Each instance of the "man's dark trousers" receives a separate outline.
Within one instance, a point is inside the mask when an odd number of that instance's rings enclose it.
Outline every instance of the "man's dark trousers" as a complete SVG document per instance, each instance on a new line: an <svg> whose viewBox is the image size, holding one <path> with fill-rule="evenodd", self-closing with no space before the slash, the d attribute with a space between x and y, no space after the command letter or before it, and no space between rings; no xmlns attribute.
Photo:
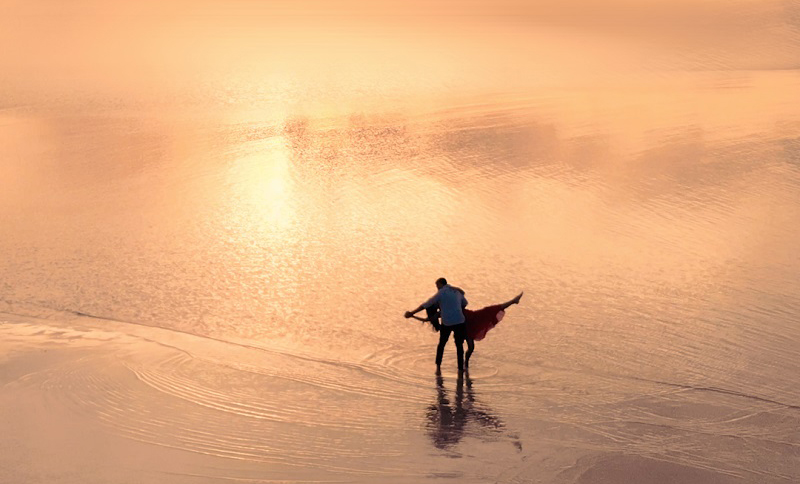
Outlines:
<svg viewBox="0 0 800 484"><path fill-rule="evenodd" d="M444 349L449 338L451 332L454 333L454 337L456 345L458 369L463 370L464 353L463 344L466 338L466 323L461 323L461 324L450 326L441 325L439 329L440 336L436 356L436 364L438 368L441 365Z"/></svg>

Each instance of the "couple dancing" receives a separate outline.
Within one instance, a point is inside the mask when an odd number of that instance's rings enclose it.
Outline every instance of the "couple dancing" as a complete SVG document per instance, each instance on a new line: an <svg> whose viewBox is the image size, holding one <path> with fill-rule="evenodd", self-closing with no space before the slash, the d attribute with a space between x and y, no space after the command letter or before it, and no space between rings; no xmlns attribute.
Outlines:
<svg viewBox="0 0 800 484"><path fill-rule="evenodd" d="M460 372L468 368L470 358L474 350L474 341L483 339L488 331L494 327L504 316L505 309L514 304L518 304L522 296L522 292L511 300L502 304L489 306L476 311L465 309L467 302L464 291L457 287L448 284L445 278L439 278L436 282L437 291L435 295L412 311L406 311L405 317L431 322L440 335L436 356L437 371L439 372L444 349L452 331L456 345L458 368ZM427 310L427 318L421 318L414 315L423 310ZM464 356L463 344L466 339L468 350ZM441 326L437 321L441 317Z"/></svg>

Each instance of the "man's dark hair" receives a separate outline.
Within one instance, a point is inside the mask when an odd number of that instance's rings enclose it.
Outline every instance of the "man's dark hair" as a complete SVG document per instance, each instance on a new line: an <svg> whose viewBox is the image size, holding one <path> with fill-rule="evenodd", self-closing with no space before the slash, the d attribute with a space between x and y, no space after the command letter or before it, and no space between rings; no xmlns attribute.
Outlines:
<svg viewBox="0 0 800 484"><path fill-rule="evenodd" d="M447 284L447 280L443 277L440 278L436 280L436 285L445 285Z"/></svg>

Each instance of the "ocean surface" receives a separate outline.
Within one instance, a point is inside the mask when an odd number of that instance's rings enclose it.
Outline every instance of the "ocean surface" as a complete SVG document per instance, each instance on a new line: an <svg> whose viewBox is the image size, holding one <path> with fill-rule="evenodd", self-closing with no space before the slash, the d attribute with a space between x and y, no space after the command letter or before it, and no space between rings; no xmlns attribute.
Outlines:
<svg viewBox="0 0 800 484"><path fill-rule="evenodd" d="M94 93L77 73L55 70L62 81L22 87L29 66L5 53L14 74L1 79L7 89L0 118L0 482L17 482L467 482L594 484L624 483L791 483L800 481L800 75L790 61L798 52L797 5L786 1L779 13L758 11L762 24L742 34L747 42L685 54L663 50L645 70L627 54L619 62L637 69L593 74L610 56L560 70L556 53L514 77L530 50L505 49L519 38L480 31L483 38L502 44L503 59L492 64L489 46L474 59L507 69L485 74L465 60L432 73L438 50L423 63L396 56L360 72L353 62L325 82L319 72L297 68L286 78L251 69L255 48L214 69L236 72L182 92L156 75L145 84L112 91L105 76ZM441 376L434 373L435 332L402 314L431 296L441 275L466 290L471 309L502 302L525 290L524 298L476 348L468 374L456 374L453 344L447 348ZM580 35L566 28L535 33L569 53L575 45L618 54L624 38L596 47L604 32ZM381 42L391 46L407 26L393 24ZM746 9L726 20L732 32L750 18ZM244 37L221 36L204 42L243 42ZM98 54L83 67L100 72ZM414 66L410 73L393 68L404 63ZM523 33L537 28L514 24Z"/></svg>

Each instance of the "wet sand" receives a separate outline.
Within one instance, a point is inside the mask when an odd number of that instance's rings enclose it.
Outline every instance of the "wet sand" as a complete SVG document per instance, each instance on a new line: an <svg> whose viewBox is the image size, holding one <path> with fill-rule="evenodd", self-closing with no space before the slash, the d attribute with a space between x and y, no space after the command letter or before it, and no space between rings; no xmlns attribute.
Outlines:
<svg viewBox="0 0 800 484"><path fill-rule="evenodd" d="M45 319L2 314L2 389L0 405L3 428L1 482L231 482L430 482L453 479L462 482L541 482L595 484L623 482L674 483L788 483L797 477L799 407L744 395L652 382L624 382L599 373L586 380L552 368L496 368L492 356L483 356L471 373L460 378L447 371L438 378L427 364L432 347L409 348L401 354L377 354L359 361L330 360L219 341L168 330L55 313Z"/></svg>

